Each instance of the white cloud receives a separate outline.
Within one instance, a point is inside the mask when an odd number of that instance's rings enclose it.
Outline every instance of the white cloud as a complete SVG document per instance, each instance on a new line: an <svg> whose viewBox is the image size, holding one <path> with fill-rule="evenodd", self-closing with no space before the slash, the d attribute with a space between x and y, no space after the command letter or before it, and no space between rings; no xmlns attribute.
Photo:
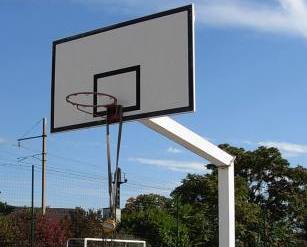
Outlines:
<svg viewBox="0 0 307 247"><path fill-rule="evenodd" d="M4 144L8 141L6 139L0 137L0 144Z"/></svg>
<svg viewBox="0 0 307 247"><path fill-rule="evenodd" d="M258 31L261 31L299 36L307 39L307 0L270 0L266 1L246 0L195 0L196 10L196 21L201 24L213 26L220 26L241 27ZM154 0L143 1L141 0L120 0L116 1L106 0L70 0L88 5L99 4L107 8L127 13L140 13L157 11L190 3L190 1L182 0Z"/></svg>
<svg viewBox="0 0 307 247"><path fill-rule="evenodd" d="M307 154L307 145L303 145L285 142L280 142L269 141L265 142L259 142L258 144L263 146L270 147L275 147L279 149L284 155L288 156L292 156L292 157L296 156L305 155Z"/></svg>
<svg viewBox="0 0 307 247"><path fill-rule="evenodd" d="M167 150L168 153L174 153L175 154L182 153L182 150L174 147L169 147Z"/></svg>
<svg viewBox="0 0 307 247"><path fill-rule="evenodd" d="M191 172L189 173L196 172L205 172L206 168L204 167L205 163L199 162L186 161L172 160L159 159L139 158L132 158L131 161L135 161L141 164L145 165L156 166L165 169L182 172Z"/></svg>
<svg viewBox="0 0 307 247"><path fill-rule="evenodd" d="M264 31L288 34L301 36L307 39L307 0L280 0L270 1L266 4L249 1L236 0L232 1L219 0L217 1L207 1L204 3L199 5L198 12L198 16L201 23L212 25L228 26L249 28L260 31ZM273 1L277 4L272 5Z"/></svg>
<svg viewBox="0 0 307 247"><path fill-rule="evenodd" d="M244 140L240 142L247 145L254 145L254 143L248 140Z"/></svg>

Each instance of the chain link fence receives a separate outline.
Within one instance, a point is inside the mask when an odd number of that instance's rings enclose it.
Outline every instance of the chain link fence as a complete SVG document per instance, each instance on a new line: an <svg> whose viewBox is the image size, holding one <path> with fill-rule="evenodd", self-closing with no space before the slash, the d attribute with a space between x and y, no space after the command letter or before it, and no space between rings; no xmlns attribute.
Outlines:
<svg viewBox="0 0 307 247"><path fill-rule="evenodd" d="M67 246L68 239L73 238L107 238L103 234L101 224L103 220L102 209L108 206L107 195L107 180L102 176L83 173L79 173L75 171L58 169L51 166L47 169L47 207L45 216L42 214L41 203L41 170L37 164L34 170L34 214L32 218L32 175L30 163L1 163L0 176L0 246L3 247L61 247ZM99 242L89 241L88 246L143 246L131 243L107 242ZM119 232L110 238L115 238L134 239L130 236L124 235ZM71 243L68 247L78 246L82 246L79 242Z"/></svg>

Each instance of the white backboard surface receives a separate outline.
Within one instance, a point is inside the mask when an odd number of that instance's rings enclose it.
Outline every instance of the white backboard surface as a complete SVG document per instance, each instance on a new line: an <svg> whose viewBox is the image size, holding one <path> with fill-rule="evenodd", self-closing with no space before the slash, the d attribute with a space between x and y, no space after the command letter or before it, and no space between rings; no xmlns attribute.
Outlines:
<svg viewBox="0 0 307 247"><path fill-rule="evenodd" d="M52 80L51 93L51 132L57 132L101 125L105 123L97 113L97 109L93 109L93 114L87 114L79 111L66 101L66 96L72 93L88 91L93 92L101 92L113 95L124 108L124 121L133 120L184 112L193 111L195 106L194 87L194 25L193 4L174 9L88 32L59 40L53 42ZM82 103L92 103L93 99L88 97L87 101Z"/></svg>

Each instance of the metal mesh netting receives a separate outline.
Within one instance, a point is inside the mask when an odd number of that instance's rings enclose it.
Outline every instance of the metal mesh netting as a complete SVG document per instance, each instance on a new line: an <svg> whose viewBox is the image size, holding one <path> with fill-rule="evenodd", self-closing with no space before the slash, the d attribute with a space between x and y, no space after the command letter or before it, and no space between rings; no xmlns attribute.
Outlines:
<svg viewBox="0 0 307 247"><path fill-rule="evenodd" d="M0 247L66 247L68 238L104 238L102 226L103 218L103 209L109 207L108 198L108 180L104 164L98 164L94 161L87 162L70 157L62 156L54 151L48 154L48 161L46 169L47 184L46 189L46 215L42 214L41 200L42 196L42 176L41 161L38 157L31 154L37 151L27 148L9 144L1 146L0 151ZM130 199L142 194L158 193L167 196L171 190L168 181L159 179L158 186L155 179L147 174L140 176L130 176L127 183L122 186L120 206L123 210ZM122 221L112 239L146 240L147 238L128 230L128 225L122 224L131 218L127 218L127 212L122 211ZM87 246L143 246L139 243L122 243L114 241L110 242L88 242ZM34 164L34 213L33 218L31 203L32 193L32 168ZM148 221L152 217L141 213L142 217ZM135 209L143 212L142 205ZM76 241L73 246L79 246L80 242ZM154 238L156 234L149 233ZM148 240L147 247L151 244ZM153 242L159 242L154 239Z"/></svg>
<svg viewBox="0 0 307 247"><path fill-rule="evenodd" d="M68 238L103 238L102 227L103 218L102 209L107 206L106 192L107 188L107 181L101 174L91 175L74 171L53 168L51 164L47 170L48 181L47 184L47 194L48 196L46 214L42 216L41 203L41 170L39 165L35 164L34 175L34 216L32 220L31 211L31 169L32 163L28 162L18 163L11 161L1 163L0 178L0 247L31 247L31 225L33 220L34 224L33 233L34 237L33 241L36 247L66 247ZM138 243L100 242L89 241L87 246L132 246L143 246ZM112 238L127 238L138 239L131 236L116 236ZM82 246L80 241L76 241L69 246Z"/></svg>

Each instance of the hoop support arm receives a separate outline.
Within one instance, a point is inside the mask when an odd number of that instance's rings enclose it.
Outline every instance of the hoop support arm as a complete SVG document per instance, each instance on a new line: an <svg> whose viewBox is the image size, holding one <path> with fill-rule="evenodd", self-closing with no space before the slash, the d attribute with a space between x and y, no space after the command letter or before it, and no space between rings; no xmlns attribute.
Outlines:
<svg viewBox="0 0 307 247"><path fill-rule="evenodd" d="M215 145L211 143L202 137L185 127L169 117L159 117L153 118L140 120L141 123L153 130L163 135L169 139L175 142L191 151L196 154L211 162L215 165L219 167L228 166L232 165L235 158Z"/></svg>
<svg viewBox="0 0 307 247"><path fill-rule="evenodd" d="M235 247L235 207L234 172L234 157L230 155L215 145L209 142L200 136L168 117L161 117L157 118L153 118L140 120L144 125L161 134L173 141L211 162L218 167L218 197L219 219L219 247Z"/></svg>

